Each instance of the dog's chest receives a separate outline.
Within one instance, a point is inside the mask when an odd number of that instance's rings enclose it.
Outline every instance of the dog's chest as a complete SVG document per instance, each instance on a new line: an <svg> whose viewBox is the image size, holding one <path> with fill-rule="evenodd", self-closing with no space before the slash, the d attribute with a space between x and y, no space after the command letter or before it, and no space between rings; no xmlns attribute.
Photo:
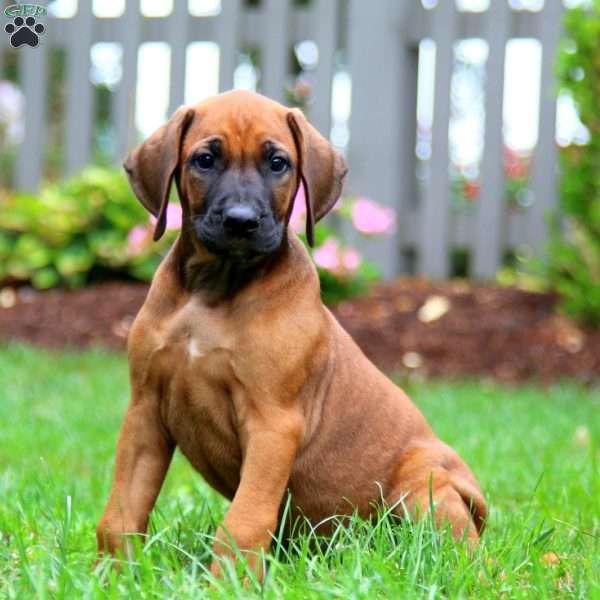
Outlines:
<svg viewBox="0 0 600 600"><path fill-rule="evenodd" d="M193 305L184 308L168 327L165 338L165 355L162 368L163 378L163 409L164 419L169 431L185 456L210 484L226 496L231 496L237 488L241 463L241 453L238 437L236 420L232 402L231 382L235 379L232 372L232 360L235 353L234 337L226 322L217 311L211 312L200 306Z"/></svg>

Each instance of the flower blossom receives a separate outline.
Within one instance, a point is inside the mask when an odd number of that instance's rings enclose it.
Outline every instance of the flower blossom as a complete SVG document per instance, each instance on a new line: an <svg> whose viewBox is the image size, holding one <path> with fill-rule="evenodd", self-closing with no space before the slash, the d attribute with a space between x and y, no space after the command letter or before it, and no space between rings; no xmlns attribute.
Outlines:
<svg viewBox="0 0 600 600"><path fill-rule="evenodd" d="M333 238L328 238L323 244L314 250L313 257L317 266L333 272L338 272L340 268L339 251L339 243Z"/></svg>
<svg viewBox="0 0 600 600"><path fill-rule="evenodd" d="M300 185L293 201L293 207L289 222L289 224L293 230L297 233L301 232L304 228L306 211L305 196L303 185Z"/></svg>
<svg viewBox="0 0 600 600"><path fill-rule="evenodd" d="M335 238L328 238L324 243L313 251L313 257L316 264L320 267L336 274L353 273L360 265L363 259L358 252L352 248L343 249Z"/></svg>
<svg viewBox="0 0 600 600"><path fill-rule="evenodd" d="M146 226L141 225L137 225L130 230L127 239L127 248L132 255L137 255L142 252L149 238L149 232Z"/></svg>
<svg viewBox="0 0 600 600"><path fill-rule="evenodd" d="M361 197L356 200L352 207L352 221L357 230L366 235L387 234L392 234L395 230L395 213L393 209L389 207L383 206L367 198Z"/></svg>
<svg viewBox="0 0 600 600"><path fill-rule="evenodd" d="M175 203L169 203L167 207L166 214L166 229L171 230L180 229L182 222L182 210L180 205ZM151 215L150 220L153 225L156 223L156 218Z"/></svg>
<svg viewBox="0 0 600 600"><path fill-rule="evenodd" d="M345 270L351 272L356 271L362 262L362 258L358 252L352 248L348 248L343 251L341 257L343 266Z"/></svg>

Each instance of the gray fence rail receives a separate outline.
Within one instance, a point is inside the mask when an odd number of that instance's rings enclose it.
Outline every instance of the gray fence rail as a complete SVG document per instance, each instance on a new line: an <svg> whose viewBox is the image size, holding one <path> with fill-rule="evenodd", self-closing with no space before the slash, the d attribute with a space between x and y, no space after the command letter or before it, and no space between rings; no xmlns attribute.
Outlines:
<svg viewBox="0 0 600 600"><path fill-rule="evenodd" d="M351 168L347 192L364 195L396 208L399 226L396 235L366 244L364 252L381 265L387 277L411 269L439 278L449 275L451 249L459 247L469 251L471 274L481 278L494 275L506 251L524 243L541 252L546 235L545 214L557 206L555 122L556 118L556 93L553 70L563 8L561 0L547 0L541 12L514 11L506 0L491 0L489 9L479 13L458 11L453 0L439 0L434 8L426 9L419 0L314 0L302 4L289 0L265 0L249 3L242 0L222 0L220 12L214 16L190 16L187 0L174 0L173 11L166 17L144 18L136 0L126 0L124 13L115 18L99 18L93 13L91 0L79 0L76 13L70 18L45 17L46 30L40 47L10 49L7 36L1 36L0 63L12 52L18 57L18 82L25 96L24 137L17 151L14 176L15 187L30 191L38 186L44 170L44 151L49 124L46 115L49 48L61 47L66 53L66 105L64 123L64 174L75 173L91 160L94 95L90 75L90 47L97 42L114 42L122 45L121 78L112 96L111 117L117 137L113 152L116 163L138 139L134 121L139 46L144 42L161 41L170 45L170 109L177 107L184 99L187 46L196 41L211 41L219 45L219 88L231 89L241 49L254 48L259 56L259 91L284 102L292 76L289 58L292 46L302 40L314 40L319 50L319 63L313 74L309 117L324 134L329 135L331 124L332 79L339 61L345 62L352 80L352 108L348 125L350 138L346 150ZM522 37L539 39L543 49L538 143L534 151L531 184L533 203L527 210L511 211L506 203L502 127L505 49L508 40ZM481 194L472 211L454 211L450 202L448 130L451 116L450 97L455 42L468 38L485 38L490 48L485 67L485 141L481 163ZM425 37L436 43L435 84L431 151L425 181L417 181L418 160L415 151L419 44Z"/></svg>

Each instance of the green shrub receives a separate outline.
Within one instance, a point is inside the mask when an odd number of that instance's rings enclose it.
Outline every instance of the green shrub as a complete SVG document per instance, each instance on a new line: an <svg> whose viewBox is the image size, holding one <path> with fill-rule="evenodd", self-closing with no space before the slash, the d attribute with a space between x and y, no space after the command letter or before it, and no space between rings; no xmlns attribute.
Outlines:
<svg viewBox="0 0 600 600"><path fill-rule="evenodd" d="M564 219L562 225L556 216L552 223L551 236L544 273L549 284L561 294L563 310L589 324L600 324L600 103L600 0L594 0L590 7L573 9L567 12L565 19L566 38L563 42L559 56L558 69L561 87L571 95L577 107L580 119L589 132L589 141L583 146L572 145L561 152L561 213Z"/></svg>
<svg viewBox="0 0 600 600"><path fill-rule="evenodd" d="M74 287L102 279L129 278L144 281L150 281L157 266L177 235L180 222L179 204L172 203L167 214L167 233L157 244L152 241L153 226L145 210L136 200L123 173L119 170L91 167L79 175L60 183L45 185L38 195L6 192L0 192L0 281L30 282L36 288L44 289L60 285ZM356 251L341 244L330 226L320 223L316 232L316 248L312 250L321 280L323 297L327 303L333 304L349 297L364 293L379 276L376 267L362 259ZM376 204L365 199L347 200L337 212L339 218L353 221L358 214L357 229L368 235L378 235L392 223L392 217ZM303 198L299 198L295 205L293 226L303 240Z"/></svg>
<svg viewBox="0 0 600 600"><path fill-rule="evenodd" d="M144 280L150 279L163 253L175 236L173 231L154 247L140 252L132 251L128 239L132 228L148 221L147 213L133 198L126 178L118 171L90 167L80 175L61 183L46 185L38 195L10 193L0 200L0 280L28 281L38 288L49 288L57 285L80 286L91 280L103 278L128 277Z"/></svg>

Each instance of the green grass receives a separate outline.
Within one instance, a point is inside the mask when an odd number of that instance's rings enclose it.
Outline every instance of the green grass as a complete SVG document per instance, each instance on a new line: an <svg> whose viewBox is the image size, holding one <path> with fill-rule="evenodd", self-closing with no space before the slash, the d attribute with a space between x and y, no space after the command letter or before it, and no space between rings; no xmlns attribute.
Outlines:
<svg viewBox="0 0 600 600"><path fill-rule="evenodd" d="M105 563L95 570L95 527L109 490L115 441L128 393L126 357L104 353L54 354L11 345L0 349L0 598L196 598L200 597L333 598L528 598L565 597L600 598L600 482L598 442L600 438L600 393L567 383L544 389L532 385L508 389L491 383L413 383L408 389L441 437L457 448L479 477L492 510L481 548L470 557L462 546L454 544L445 532L434 532L427 521L414 527L383 518L373 525L354 520L348 528L339 528L330 544L317 547L305 537L267 557L270 572L263 590L255 582L244 588L235 573L209 587L206 565L210 559L211 536L227 505L205 485L180 456L176 457L153 518L150 539L133 564L125 566L119 575Z"/></svg>

